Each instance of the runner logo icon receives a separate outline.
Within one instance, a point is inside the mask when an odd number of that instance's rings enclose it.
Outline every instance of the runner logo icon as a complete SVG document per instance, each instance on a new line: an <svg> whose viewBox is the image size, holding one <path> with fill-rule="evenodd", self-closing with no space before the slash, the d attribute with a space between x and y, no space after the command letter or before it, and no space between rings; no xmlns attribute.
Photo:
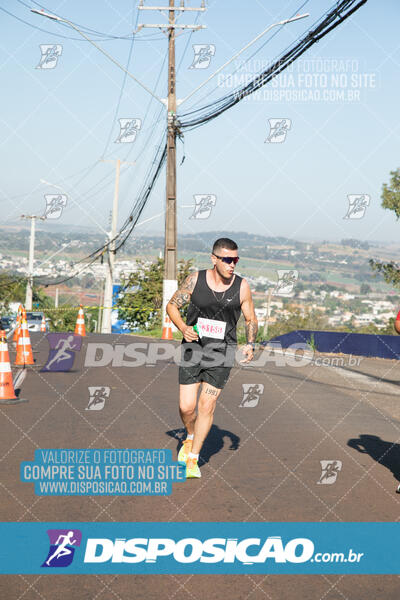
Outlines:
<svg viewBox="0 0 400 600"><path fill-rule="evenodd" d="M133 143L135 140L138 132L141 128L141 119L135 118L119 118L120 132L117 138L114 143Z"/></svg>
<svg viewBox="0 0 400 600"><path fill-rule="evenodd" d="M320 463L322 472L319 480L316 484L331 484L335 483L338 475L342 468L342 462L338 460L321 460Z"/></svg>
<svg viewBox="0 0 400 600"><path fill-rule="evenodd" d="M265 143L281 143L285 141L288 132L291 128L291 119L284 118L280 119L268 119L270 130L268 137L265 139Z"/></svg>
<svg viewBox="0 0 400 600"><path fill-rule="evenodd" d="M49 535L50 546L48 554L44 562L40 567L67 567L72 563L74 556L75 548L80 546L82 538L82 534L80 530L57 529L47 530L48 537Z"/></svg>
<svg viewBox="0 0 400 600"><path fill-rule="evenodd" d="M89 386L88 389L90 395L89 402L85 410L102 410L104 407L106 399L108 399L110 395L110 388L103 386Z"/></svg>
<svg viewBox="0 0 400 600"><path fill-rule="evenodd" d="M262 396L264 389L264 384L242 384L243 392L243 398L238 407L257 407L259 400L261 394Z"/></svg>
<svg viewBox="0 0 400 600"><path fill-rule="evenodd" d="M55 195L51 194L45 194L46 208L43 217L47 219L56 219L60 218L63 210L66 206L67 202L67 196L64 194Z"/></svg>
<svg viewBox="0 0 400 600"><path fill-rule="evenodd" d="M39 64L35 67L38 69L52 69L56 67L58 62L58 58L61 56L63 47L58 44L53 45L44 44L40 45L41 56Z"/></svg>
<svg viewBox="0 0 400 600"><path fill-rule="evenodd" d="M205 69L209 67L212 58L215 54L216 49L215 45L211 44L193 44L194 56L193 61L189 68L190 69Z"/></svg>
<svg viewBox="0 0 400 600"><path fill-rule="evenodd" d="M367 208L370 204L370 195L366 194L351 194L347 196L349 205L346 215L342 218L347 219L359 219L363 218Z"/></svg>
<svg viewBox="0 0 400 600"><path fill-rule="evenodd" d="M287 296L291 294L298 279L298 270L277 270L278 277L278 281L275 288L272 292L276 295L283 296Z"/></svg>
<svg viewBox="0 0 400 600"><path fill-rule="evenodd" d="M189 219L206 219L210 216L212 209L216 204L216 195L212 194L195 194L194 197L195 203L193 212Z"/></svg>
<svg viewBox="0 0 400 600"><path fill-rule="evenodd" d="M82 337L67 333L51 333L46 336L50 346L48 359L41 372L65 372L70 371L73 365L75 356L75 352L81 350L82 341Z"/></svg>

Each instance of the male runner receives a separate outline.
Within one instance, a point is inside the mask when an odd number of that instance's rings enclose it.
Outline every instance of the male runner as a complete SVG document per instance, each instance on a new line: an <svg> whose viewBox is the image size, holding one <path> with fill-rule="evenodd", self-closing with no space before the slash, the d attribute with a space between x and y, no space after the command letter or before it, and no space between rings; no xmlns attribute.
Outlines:
<svg viewBox="0 0 400 600"><path fill-rule="evenodd" d="M179 369L180 397L179 407L180 415L187 432L187 436L178 455L178 460L186 462L187 477L202 477L198 465L199 453L211 427L217 398L227 382L234 360L237 342L236 335L236 325L242 311L245 319L247 343L243 350L246 359L240 362L250 362L253 358L258 324L249 285L245 279L233 273L239 259L237 243L228 238L220 238L214 243L211 256L213 268L196 272L188 276L166 306L166 310L172 321L183 334L182 349L182 360ZM179 309L190 302L186 322L182 319ZM197 393L202 383L201 391L197 405ZM197 325L199 336L194 329L193 325Z"/></svg>

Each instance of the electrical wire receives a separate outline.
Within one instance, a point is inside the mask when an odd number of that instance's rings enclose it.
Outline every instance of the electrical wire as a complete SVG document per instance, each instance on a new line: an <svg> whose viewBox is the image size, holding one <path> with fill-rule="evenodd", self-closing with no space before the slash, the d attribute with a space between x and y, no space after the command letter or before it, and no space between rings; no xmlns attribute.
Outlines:
<svg viewBox="0 0 400 600"><path fill-rule="evenodd" d="M336 3L334 8L330 10L314 29L310 30L300 41L293 46L268 68L260 73L249 83L242 88L238 88L229 94L198 109L190 111L179 117L179 129L184 130L191 130L212 120L248 96L268 83L311 47L344 21L363 5L367 0L345 0Z"/></svg>
<svg viewBox="0 0 400 600"><path fill-rule="evenodd" d="M68 36L45 29L33 24L18 16L1 6L0 5L0 10L22 23L32 28L56 37L76 41L86 41L79 37ZM133 32L125 35L115 36L106 33L98 32L98 34L94 33L97 37L92 41L131 40L136 34ZM147 35L142 35L138 41L155 41L164 39L164 37L157 34L149 34ZM77 26L83 31L90 34L96 31L84 26ZM30 6L21 0L15 0L18 2L31 10L31 6ZM67 23L57 22L64 27L68 27ZM75 24L72 20L71 23Z"/></svg>
<svg viewBox="0 0 400 600"><path fill-rule="evenodd" d="M217 101L199 109L193 113L201 115L185 122L181 117L175 126L179 136L182 131L202 125L215 118L239 102L245 97L263 86L293 62L307 50L340 24L363 5L367 0L344 0L338 3L318 21L318 25L296 44L268 69L259 74L252 82L240 89L239 93L236 91ZM161 167L166 157L166 145L153 177L151 188L148 194L146 188L135 205L134 212L137 207L139 217L158 175ZM136 225L137 218L133 220L133 212L130 217L133 222L123 235L123 239L116 248L116 251L123 246ZM128 226L125 222L123 229ZM214 111L208 110L214 107ZM204 114L205 109L209 111ZM191 112L186 115L194 114Z"/></svg>
<svg viewBox="0 0 400 600"><path fill-rule="evenodd" d="M83 266L83 268L77 271L71 275L65 278L61 279L54 280L54 279L47 281L43 281L42 278L44 276L34 276L33 279L34 282L39 285L43 285L45 287L52 285L59 285L73 279L89 268L93 263L97 261L98 257L96 256L93 260ZM79 264L78 262L74 264Z"/></svg>
<svg viewBox="0 0 400 600"><path fill-rule="evenodd" d="M307 33L300 41L296 43L267 69L260 73L247 85L223 97L196 110L184 114L175 124L176 132L181 135L182 130L189 130L200 126L215 118L239 102L244 98L265 85L285 69L312 46L319 41L361 7L368 0L343 0L336 3L335 7L328 12L318 21L318 25ZM130 214L115 237L111 239L80 262L91 259L90 265L103 255L105 251L109 249L110 244L115 244L115 253L124 245L134 229L152 191L166 159L167 147L164 134L164 143L160 143L155 157L150 167L144 183ZM185 117L192 117L185 121Z"/></svg>
<svg viewBox="0 0 400 600"><path fill-rule="evenodd" d="M263 43L260 47L255 50L248 58L231 73L228 75L232 76L251 60L255 56L277 35L278 35L285 26L285 24L280 25L282 26L276 28ZM221 88L217 84L215 87L208 91L205 95L200 98L192 105L192 109L199 104L205 99L210 97L210 95ZM305 0L292 14L289 18L290 19L299 14L300 12L310 0ZM289 50L290 45L285 48ZM325 14L329 13L327 10Z"/></svg>
<svg viewBox="0 0 400 600"><path fill-rule="evenodd" d="M121 103L127 79L127 73L130 64L136 36L133 36L130 47L127 60L126 69L123 75L123 78L117 103L114 114L113 122L112 122L110 130L104 149L102 153L102 159L106 151L110 142L114 126L118 113ZM136 31L139 17L139 10L137 10L136 17L136 22L134 27Z"/></svg>
<svg viewBox="0 0 400 600"><path fill-rule="evenodd" d="M74 263L74 266L84 264L82 268L76 271L71 275L60 280L54 280L43 281L42 276L38 276L33 279L39 284L47 286L54 285L58 285L76 277L109 251L111 244L117 244L114 251L115 253L124 245L134 229L160 174L166 158L166 142L164 133L163 141L159 144L156 155L150 166L148 173L139 195L128 217L115 237L110 239L105 243L87 256Z"/></svg>

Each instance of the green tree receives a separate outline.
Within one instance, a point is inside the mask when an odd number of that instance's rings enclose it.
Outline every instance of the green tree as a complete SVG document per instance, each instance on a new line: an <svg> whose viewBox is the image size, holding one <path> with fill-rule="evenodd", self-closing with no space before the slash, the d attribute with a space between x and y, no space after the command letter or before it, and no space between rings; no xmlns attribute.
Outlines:
<svg viewBox="0 0 400 600"><path fill-rule="evenodd" d="M390 184L383 183L381 198L382 202L381 204L384 209L392 210L395 214L398 221L400 217L400 167L394 171L390 171ZM391 284L395 287L400 287L400 267L393 260L387 263L383 263L370 258L369 263L373 271L382 275L386 283Z"/></svg>
<svg viewBox="0 0 400 600"><path fill-rule="evenodd" d="M135 327L146 328L150 329L161 326L161 315L164 269L164 259L157 258L157 261L147 265L142 261L138 261L138 270L130 274L128 278L122 280L121 298L117 302L119 318L126 320L131 328ZM193 258L187 261L181 259L178 263L178 287L188 275L192 269L193 263ZM185 317L185 309L181 315Z"/></svg>
<svg viewBox="0 0 400 600"><path fill-rule="evenodd" d="M8 312L10 303L17 302L24 304L26 295L26 278L6 272L2 272L0 275L0 309L3 314ZM34 284L32 296L32 302L35 309L45 309L54 306L53 299L46 295L44 288Z"/></svg>
<svg viewBox="0 0 400 600"><path fill-rule="evenodd" d="M365 283L362 283L360 287L360 293L361 295L365 295L371 292L371 286Z"/></svg>
<svg viewBox="0 0 400 600"><path fill-rule="evenodd" d="M26 280L19 276L15 276L6 272L2 272L0 275L0 309L3 315L9 311L9 304L12 302L20 302L22 303L26 288Z"/></svg>
<svg viewBox="0 0 400 600"><path fill-rule="evenodd" d="M53 309L46 315L50 321L50 330L57 332L73 332L75 328L79 307L68 304L62 306L58 309ZM85 328L87 332L95 332L95 322L98 318L98 307L94 306L93 308L84 308L85 322Z"/></svg>

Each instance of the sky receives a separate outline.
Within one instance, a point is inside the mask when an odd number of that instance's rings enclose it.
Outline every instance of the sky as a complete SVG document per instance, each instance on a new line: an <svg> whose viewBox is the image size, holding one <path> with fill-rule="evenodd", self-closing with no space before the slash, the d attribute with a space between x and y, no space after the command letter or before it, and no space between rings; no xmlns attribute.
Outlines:
<svg viewBox="0 0 400 600"><path fill-rule="evenodd" d="M177 187L178 233L200 235L204 231L238 231L305 240L356 238L367 241L397 240L400 226L392 212L381 208L382 183L390 181L390 171L400 167L398 105L400 78L399 4L394 0L369 0L360 10L314 46L278 78L210 123L185 133L183 142L178 141ZM165 13L137 9L138 2L127 0L44 0L45 5L31 0L0 0L0 64L2 80L0 123L1 182L0 187L0 225L14 222L23 214L44 214L47 194L64 194L67 202L58 221L48 219L45 224L83 225L107 233L114 190L115 158L132 163L121 168L119 225L129 214L165 131L166 108L68 25L55 22L30 12L30 8L42 8L74 23L157 96L165 99L167 84L167 38L159 28L143 28L132 36L139 23L166 23ZM178 22L207 26L195 32L182 30L176 42L177 95L181 100L270 25L301 12L311 16L270 31L178 108L178 115L218 99L257 74L303 34L335 3L331 0L246 0L209 0L203 13L186 12ZM134 236L164 232L165 170L161 175L135 229ZM138 119L139 129L127 142L119 142L121 119ZM205 68L190 68L195 61L194 45L211 45ZM53 68L43 68L41 44L55 46ZM208 195L212 201L202 219L193 218L195 202ZM349 207L360 198L363 208L348 219ZM167 0L145 1L144 6L167 5ZM200 0L189 0L185 6L200 6Z"/></svg>

